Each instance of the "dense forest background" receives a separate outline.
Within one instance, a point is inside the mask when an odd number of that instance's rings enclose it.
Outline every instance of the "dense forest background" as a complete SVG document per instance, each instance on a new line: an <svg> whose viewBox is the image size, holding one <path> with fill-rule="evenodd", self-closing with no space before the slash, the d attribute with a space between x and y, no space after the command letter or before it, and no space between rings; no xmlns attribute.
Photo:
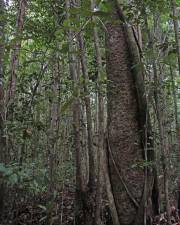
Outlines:
<svg viewBox="0 0 180 225"><path fill-rule="evenodd" d="M5 225L35 224L88 225L153 225L168 224L179 225L180 197L180 74L180 0L33 0L0 0L0 224Z"/></svg>

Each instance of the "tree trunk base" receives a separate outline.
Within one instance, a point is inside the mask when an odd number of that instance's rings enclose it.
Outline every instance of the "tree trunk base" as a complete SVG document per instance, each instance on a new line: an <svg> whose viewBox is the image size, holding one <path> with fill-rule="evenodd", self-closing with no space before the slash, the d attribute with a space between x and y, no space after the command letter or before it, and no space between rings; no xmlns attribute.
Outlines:
<svg viewBox="0 0 180 225"><path fill-rule="evenodd" d="M95 200L95 192L89 191L84 192L78 191L77 192L76 204L75 221L75 225L95 225L95 212L96 207Z"/></svg>

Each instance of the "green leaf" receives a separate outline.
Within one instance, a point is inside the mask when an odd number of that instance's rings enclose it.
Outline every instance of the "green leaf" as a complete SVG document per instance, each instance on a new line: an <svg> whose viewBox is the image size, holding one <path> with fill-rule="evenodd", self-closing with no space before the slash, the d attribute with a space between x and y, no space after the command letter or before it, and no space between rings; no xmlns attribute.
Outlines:
<svg viewBox="0 0 180 225"><path fill-rule="evenodd" d="M0 163L0 171L1 173L5 173L7 169L3 163Z"/></svg>
<svg viewBox="0 0 180 225"><path fill-rule="evenodd" d="M46 206L40 205L38 205L38 207L45 211L47 211L47 210Z"/></svg>
<svg viewBox="0 0 180 225"><path fill-rule="evenodd" d="M62 105L61 109L61 113L65 113L70 106L71 106L75 99L75 96L72 96Z"/></svg>

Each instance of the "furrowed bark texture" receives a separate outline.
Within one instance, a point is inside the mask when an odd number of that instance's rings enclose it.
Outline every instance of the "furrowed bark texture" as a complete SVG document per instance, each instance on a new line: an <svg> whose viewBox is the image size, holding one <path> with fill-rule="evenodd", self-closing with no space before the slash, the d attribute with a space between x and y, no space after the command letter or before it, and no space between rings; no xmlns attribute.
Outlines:
<svg viewBox="0 0 180 225"><path fill-rule="evenodd" d="M134 223L138 209L138 205L140 205L142 199L144 188L144 182L145 178L144 173L144 169L139 167L139 166L132 168L133 165L143 161L143 149L141 135L141 130L139 120L137 93L132 70L132 60L129 53L129 49L125 27L123 24L113 24L109 22L106 27L108 32L106 44L107 48L107 73L109 82L108 89L108 128L109 150L111 152L109 155L109 165L112 188L115 201L120 222L121 225L129 225Z"/></svg>

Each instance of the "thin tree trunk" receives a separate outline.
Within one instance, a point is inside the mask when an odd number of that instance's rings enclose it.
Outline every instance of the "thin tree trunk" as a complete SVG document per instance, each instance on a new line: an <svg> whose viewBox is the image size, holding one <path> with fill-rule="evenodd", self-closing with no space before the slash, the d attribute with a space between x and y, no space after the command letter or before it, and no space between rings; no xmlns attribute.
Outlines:
<svg viewBox="0 0 180 225"><path fill-rule="evenodd" d="M74 145L75 143L76 155L77 170L76 177L77 186L80 191L82 186L81 175L81 165L80 146L80 100L78 94L77 95L73 105L73 122L75 138ZM78 73L77 75L76 61L74 55L71 53L73 50L74 49L72 41L73 41L73 36L71 31L69 29L68 34L68 38L69 54L68 52L69 58L69 66L71 78L73 82L74 83L73 88L78 88L79 82ZM69 14L70 4L69 0L66 0L67 19L69 19Z"/></svg>
<svg viewBox="0 0 180 225"><path fill-rule="evenodd" d="M98 69L97 88L98 86L98 122L97 126L98 130L98 153L97 157L98 169L98 179L97 188L96 207L96 223L97 225L101 225L102 224L102 220L101 216L102 212L102 200L103 196L102 195L105 182L104 178L104 168L106 161L105 163L104 140L105 125L104 116L104 102L103 91L103 87L101 79L101 75L103 71L101 55L100 51L99 40L97 29L97 27L94 27L93 32L94 43L96 54L97 63Z"/></svg>
<svg viewBox="0 0 180 225"><path fill-rule="evenodd" d="M76 90L76 96L74 96L75 98L72 108L73 112L73 118L74 138L74 144L76 159L76 210L75 215L76 217L76 221L75 221L77 225L82 223L85 221L84 214L81 219L79 215L82 213L83 214L83 206L82 208L83 202L84 193L83 190L82 173L81 152L80 131L80 112L81 108L79 96L79 76L77 72L76 60L74 54L72 53L74 49L73 42L73 34L70 28L67 32L67 38L68 46L69 52L68 50L69 64L69 69L71 78L73 82L73 89L74 93ZM69 0L65 0L66 8L66 17L68 21L70 17L69 13L70 7L70 2Z"/></svg>
<svg viewBox="0 0 180 225"><path fill-rule="evenodd" d="M6 162L5 161L5 151L4 153L5 147L5 143L3 135L4 135L3 128L4 130L4 99L3 80L3 63L4 45L4 25L5 19L3 18L4 14L4 9L5 5L3 0L0 0L0 13L1 17L0 24L0 163ZM1 178L0 181L0 219L3 214L4 202L4 184Z"/></svg>
<svg viewBox="0 0 180 225"><path fill-rule="evenodd" d="M174 78L174 74L173 69L171 64L170 66L170 73L172 88L173 101L174 105L174 109L175 121L176 125L176 129L177 131L179 126L178 113L177 98L176 87Z"/></svg>
<svg viewBox="0 0 180 225"><path fill-rule="evenodd" d="M52 193L55 189L55 187L56 183L54 179L56 175L55 172L55 165L57 154L58 133L59 125L59 113L60 113L58 96L60 83L60 75L58 58L56 55L53 59L53 64L55 65L52 65L53 69L52 91L52 95L50 101L50 120L49 139L49 150L48 148L49 155L48 159L49 165L48 164L49 170L50 181L49 186L49 191Z"/></svg>
<svg viewBox="0 0 180 225"><path fill-rule="evenodd" d="M1 17L0 24L0 159L2 162L3 158L3 151L4 147L3 134L3 130L4 112L4 98L3 81L3 63L4 45L4 17L3 19L4 13L4 1L2 0L0 0L0 12L2 19Z"/></svg>
<svg viewBox="0 0 180 225"><path fill-rule="evenodd" d="M16 31L15 38L16 39L15 44L12 51L11 58L10 73L10 77L8 83L8 87L6 97L6 104L10 104L9 103L10 100L12 104L15 94L17 77L17 71L19 62L19 58L21 47L22 38L24 23L26 10L27 4L27 0L20 0L19 3L17 15L16 27Z"/></svg>
<svg viewBox="0 0 180 225"><path fill-rule="evenodd" d="M60 117L60 103L59 98L60 90L61 72L61 68L62 70L60 63L59 52L58 52L60 45L59 41L56 41L56 46L57 50L53 53L54 58L53 56L51 63L52 63L52 84L51 88L52 94L50 98L50 113L49 111L50 118L49 139L48 158L49 166L48 164L49 170L50 181L49 184L49 190L52 194L55 189L56 191L56 179L55 181L56 173L56 160L57 156L58 140ZM59 17L58 13L54 10L54 18L56 26L57 30L58 29L60 25L59 26L58 17Z"/></svg>
<svg viewBox="0 0 180 225"><path fill-rule="evenodd" d="M170 210L169 191L169 181L170 171L169 173L170 165L170 159L168 138L167 125L168 116L166 110L167 107L166 94L162 86L161 85L163 82L164 77L163 73L164 74L162 66L160 62L158 62L159 64L159 77L157 69L156 70L154 79L155 79L156 94L157 100L156 98L157 107L156 105L157 111L157 116L159 128L160 136L161 149L162 159L162 163L164 178L164 186L165 200L167 216L168 224L171 224ZM155 34L157 38L157 40L161 41L160 22L160 16L158 15L157 19L155 16L155 20L154 24L156 24L155 30ZM157 66L155 60L154 62L154 67L156 67ZM162 56L164 56L164 53L161 53ZM153 52L154 50L155 49L153 45Z"/></svg>
<svg viewBox="0 0 180 225"><path fill-rule="evenodd" d="M173 17L174 29L175 35L176 47L177 55L178 67L179 77L180 75L180 40L179 29L178 12L177 14L176 0L171 0L172 8ZM180 125L178 115L176 111L176 104L173 106L175 106L176 122L176 138L177 142L176 146L177 144L176 151L178 155L180 151ZM173 96L175 97L174 93Z"/></svg>
<svg viewBox="0 0 180 225"><path fill-rule="evenodd" d="M90 94L88 88L89 79L87 65L86 59L84 42L82 33L80 32L78 36L79 45L80 49L80 56L82 69L83 79L84 79L83 84L85 96L86 115L87 119L87 123L88 141L88 145L89 163L89 182L88 186L91 190L95 189L96 184L95 183L96 174L95 173L95 161L93 145L93 140L92 121L92 116L91 107Z"/></svg>
<svg viewBox="0 0 180 225"><path fill-rule="evenodd" d="M176 0L173 0L171 1L172 5L173 18L174 28L175 36L176 46L177 54L178 64L179 76L180 74L180 43L179 28L179 24L178 20L177 16L178 17L176 5Z"/></svg>
<svg viewBox="0 0 180 225"><path fill-rule="evenodd" d="M151 47L153 51L152 62L153 71L154 79L154 96L155 100L157 117L158 123L159 132L160 140L160 146L162 159L162 163L164 179L164 184L165 204L167 214L168 224L171 224L170 219L170 213L169 192L169 156L167 139L166 124L166 120L167 118L165 114L165 105L166 105L164 93L162 88L160 85L162 82L160 75L158 73L157 66L155 58L155 52L154 43L151 39L152 46ZM154 36L155 34L157 40L160 41L160 36L159 25L160 27L159 14L158 16L154 18ZM148 30L148 26L146 29Z"/></svg>
<svg viewBox="0 0 180 225"><path fill-rule="evenodd" d="M105 138L104 136L105 128L105 120L104 105L103 86L101 78L101 74L103 73L103 68L101 55L99 41L98 31L96 26L94 26L93 31L94 46L95 48L96 57L98 69L98 76L97 80L98 94L97 98L98 98L97 104L98 104L97 112L98 114L97 118L98 124L97 122L98 144L98 153L97 157L98 169L98 180L97 187L96 208L96 217L95 221L97 225L101 225L102 224L102 220L101 216L102 212L102 201L103 195L102 197L104 185L106 186L107 196L108 194L110 208L112 217L115 222L116 220L117 225L119 224L117 213L114 206L115 206L114 199L112 195L110 182L107 169L107 164L105 148L104 142ZM91 1L91 8L93 11L96 4L96 1L92 0ZM94 23L95 22L95 18L93 17L92 19Z"/></svg>
<svg viewBox="0 0 180 225"><path fill-rule="evenodd" d="M18 5L16 23L16 29L14 37L15 39L15 43L13 47L11 55L10 70L10 76L8 79L8 84L6 92L5 101L6 108L5 109L5 120L13 120L14 111L14 107L13 106L16 88L17 76L17 72L21 47L22 38L24 25L25 16L27 4L27 0L20 0ZM24 138L24 142L21 148L21 153L19 161L19 165L22 165L24 155L25 147L25 140ZM6 151L9 151L9 142L7 138L6 145ZM23 135L23 139L25 135L25 133L24 132Z"/></svg>

